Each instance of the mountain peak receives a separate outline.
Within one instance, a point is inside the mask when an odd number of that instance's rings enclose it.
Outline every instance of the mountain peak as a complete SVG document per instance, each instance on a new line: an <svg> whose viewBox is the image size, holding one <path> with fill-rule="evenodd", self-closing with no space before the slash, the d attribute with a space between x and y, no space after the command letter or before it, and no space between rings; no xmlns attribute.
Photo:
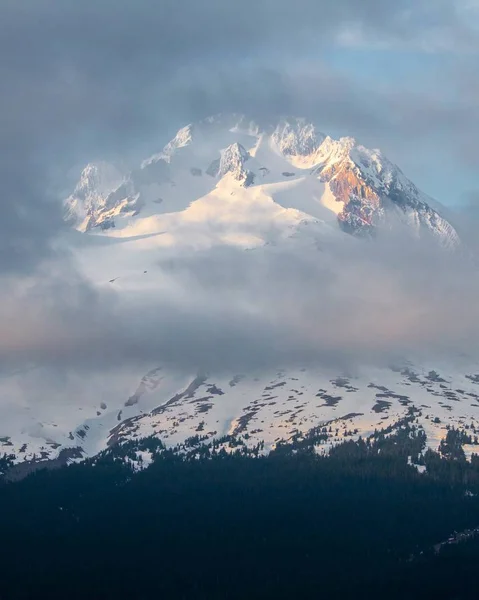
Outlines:
<svg viewBox="0 0 479 600"><path fill-rule="evenodd" d="M219 176L223 176L230 171L239 168L243 168L244 164L250 157L249 153L246 150L240 143L236 142L221 151L220 168Z"/></svg>
<svg viewBox="0 0 479 600"><path fill-rule="evenodd" d="M113 165L103 161L96 163L88 163L81 172L80 179L75 190L77 194L87 194L93 190L98 193L107 191L117 182L121 181L122 175L120 171Z"/></svg>
<svg viewBox="0 0 479 600"><path fill-rule="evenodd" d="M239 142L235 142L221 151L220 158L213 161L207 170L207 174L220 179L229 173L238 181L247 186L252 184L254 177L253 173L251 173L245 168L245 164L251 157L247 150Z"/></svg>
<svg viewBox="0 0 479 600"><path fill-rule="evenodd" d="M193 142L194 127L193 123L186 126L178 130L178 131L174 138L167 144L163 150L163 155L168 158L172 156L178 149L183 148L191 144L192 140Z"/></svg>
<svg viewBox="0 0 479 600"><path fill-rule="evenodd" d="M65 214L65 220L75 226L79 229L85 231L97 223L96 215L108 209L109 205L108 199L112 191L120 187L124 180L122 173L112 164L106 162L88 163L81 173L80 178L71 196L67 198L64 204Z"/></svg>
<svg viewBox="0 0 479 600"><path fill-rule="evenodd" d="M316 152L319 147L326 137L316 129L315 125L301 118L283 118L277 126L272 135L272 139L282 154L286 156L308 156Z"/></svg>

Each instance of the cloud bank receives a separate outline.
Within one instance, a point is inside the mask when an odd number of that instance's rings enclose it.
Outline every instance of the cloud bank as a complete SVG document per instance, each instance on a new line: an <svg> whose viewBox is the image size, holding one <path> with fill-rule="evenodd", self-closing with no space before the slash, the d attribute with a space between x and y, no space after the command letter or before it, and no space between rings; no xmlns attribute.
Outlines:
<svg viewBox="0 0 479 600"><path fill-rule="evenodd" d="M479 330L479 281L475 266L465 257L440 250L428 240L416 241L392 234L369 242L343 235L321 247L321 239L298 247L293 239L280 246L265 246L249 251L223 246L196 252L182 252L157 265L158 289L154 294L122 294L94 289L64 273L61 278L35 279L30 288L16 289L0 305L0 319L9 325L0 341L0 360L5 369L23 364L91 372L112 370L128 365L158 364L186 371L231 372L278 367L324 365L344 371L365 363L386 366L407 360L425 360L476 353Z"/></svg>

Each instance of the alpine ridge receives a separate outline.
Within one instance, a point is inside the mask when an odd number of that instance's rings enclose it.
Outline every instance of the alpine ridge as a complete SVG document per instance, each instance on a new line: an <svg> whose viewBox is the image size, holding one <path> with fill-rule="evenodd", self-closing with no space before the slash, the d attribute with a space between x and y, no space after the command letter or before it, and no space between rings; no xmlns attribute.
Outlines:
<svg viewBox="0 0 479 600"><path fill-rule="evenodd" d="M186 194L187 205L215 188L221 180L230 174L237 183L246 188L268 183L297 182L296 202L307 215L322 218L310 186L298 185L306 180L312 180L323 185L323 193L328 201L322 203L335 213L336 224L345 232L360 236L373 234L378 228L405 225L414 235L431 234L445 247L456 247L459 243L459 237L453 226L438 211L436 202L423 193L392 163L378 150L369 150L349 137L335 140L319 131L315 125L299 118L282 119L275 125L262 126L244 116L220 115L182 128L161 152L145 160L137 170L120 174L113 165L87 165L74 192L65 202L66 218L80 230L118 225L118 219L132 217L153 203L160 204L169 194L171 186L184 185L177 179L187 177L192 181ZM163 207L168 213L185 207L185 201ZM205 174L210 176L207 185L201 180Z"/></svg>

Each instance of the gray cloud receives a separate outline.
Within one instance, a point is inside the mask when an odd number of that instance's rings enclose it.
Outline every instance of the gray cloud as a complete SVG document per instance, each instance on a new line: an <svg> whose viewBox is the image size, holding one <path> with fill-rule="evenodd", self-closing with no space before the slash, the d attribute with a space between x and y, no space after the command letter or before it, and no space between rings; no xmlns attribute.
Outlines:
<svg viewBox="0 0 479 600"><path fill-rule="evenodd" d="M427 360L469 352L474 354L479 333L479 307L474 300L479 295L479 281L475 268L462 256L441 252L427 241L416 242L392 232L386 238L368 242L346 237L318 246L312 243L295 250L294 246L268 246L252 251L221 247L204 252L184 253L158 265L158 275L164 283L154 295L117 295L112 292L86 289L81 281L66 275L42 282L38 280L22 294L17 288L14 301L3 301L0 306L0 319L9 325L0 341L0 360L5 369L32 364L52 369L94 372L153 363L167 365L181 370L238 371L256 368L321 364L340 369L351 369L367 362L383 365L406 359Z"/></svg>

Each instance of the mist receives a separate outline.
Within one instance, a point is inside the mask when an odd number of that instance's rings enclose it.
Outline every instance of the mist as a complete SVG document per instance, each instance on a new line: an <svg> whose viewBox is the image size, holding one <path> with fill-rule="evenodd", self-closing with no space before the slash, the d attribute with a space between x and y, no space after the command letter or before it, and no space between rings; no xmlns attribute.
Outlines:
<svg viewBox="0 0 479 600"><path fill-rule="evenodd" d="M452 252L439 248L435 240L413 239L404 232L392 233L370 240L356 239L344 234L322 245L321 231L299 247L291 240L285 244L246 250L220 244L204 251L180 251L157 263L158 289L154 294L119 293L94 286L68 270L50 277L34 278L29 286L14 287L0 304L0 317L5 324L0 344L0 360L5 370L29 366L93 373L144 365L157 365L187 372L241 372L261 369L318 366L350 371L367 364L386 367L412 360L428 362L446 357L476 356L479 327L479 280L474 262L460 250Z"/></svg>

